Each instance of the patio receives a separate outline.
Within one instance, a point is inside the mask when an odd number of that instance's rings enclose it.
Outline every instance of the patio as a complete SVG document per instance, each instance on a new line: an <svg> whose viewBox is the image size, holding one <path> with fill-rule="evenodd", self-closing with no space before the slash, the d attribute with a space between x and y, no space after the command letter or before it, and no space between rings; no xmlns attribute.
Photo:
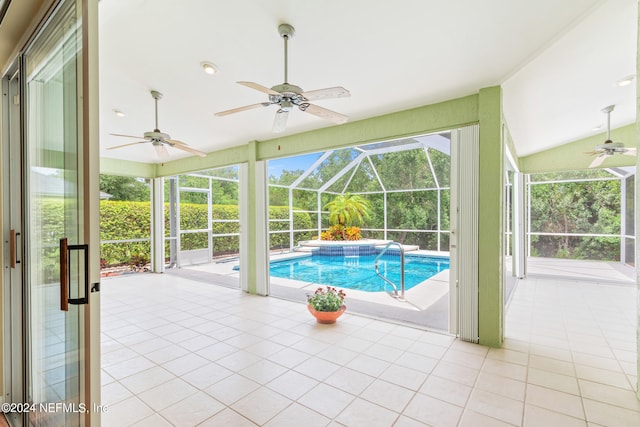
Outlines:
<svg viewBox="0 0 640 427"><path fill-rule="evenodd" d="M636 426L640 421L640 404L633 393L637 381L635 341L636 289L634 285L540 278L527 278L517 286L506 317L506 337L504 349L492 349L460 341L454 337L346 313L336 325L317 325L301 303L249 295L237 290L171 275L140 274L104 279L102 290L103 402L109 409L102 419L105 425L189 426L322 425L374 426L581 425L588 423Z"/></svg>

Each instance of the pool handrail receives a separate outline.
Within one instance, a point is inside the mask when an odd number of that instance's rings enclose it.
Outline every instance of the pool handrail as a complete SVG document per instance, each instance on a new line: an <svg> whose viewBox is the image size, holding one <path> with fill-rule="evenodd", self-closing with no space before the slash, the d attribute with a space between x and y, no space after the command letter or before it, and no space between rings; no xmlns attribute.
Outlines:
<svg viewBox="0 0 640 427"><path fill-rule="evenodd" d="M375 269L375 273L386 282L390 284L393 288L396 299L403 301L405 300L405 284L404 265L405 263L404 250L403 246L399 242L391 241L385 246L375 259L374 265ZM382 256L390 247L394 245L398 247L400 252L401 278L401 288L400 295L398 295L398 289L396 285L390 280L385 277L379 273L379 268L378 266L379 260Z"/></svg>

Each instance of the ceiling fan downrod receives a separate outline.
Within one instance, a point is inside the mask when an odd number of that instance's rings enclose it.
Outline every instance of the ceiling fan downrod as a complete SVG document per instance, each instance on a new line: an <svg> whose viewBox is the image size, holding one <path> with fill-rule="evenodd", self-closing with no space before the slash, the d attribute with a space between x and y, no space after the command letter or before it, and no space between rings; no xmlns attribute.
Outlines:
<svg viewBox="0 0 640 427"><path fill-rule="evenodd" d="M288 42L289 38L293 37L295 33L294 27L289 24L284 23L279 25L278 29L279 33L284 40L284 84L288 84Z"/></svg>
<svg viewBox="0 0 640 427"><path fill-rule="evenodd" d="M151 94L154 99L155 105L155 127L154 132L161 132L159 131L158 122L158 100L162 98L163 94L157 91L153 90L152 89Z"/></svg>
<svg viewBox="0 0 640 427"><path fill-rule="evenodd" d="M606 107L601 110L603 113L607 114L607 138L606 142L612 142L610 136L610 114L613 110L615 106L616 105L611 105Z"/></svg>

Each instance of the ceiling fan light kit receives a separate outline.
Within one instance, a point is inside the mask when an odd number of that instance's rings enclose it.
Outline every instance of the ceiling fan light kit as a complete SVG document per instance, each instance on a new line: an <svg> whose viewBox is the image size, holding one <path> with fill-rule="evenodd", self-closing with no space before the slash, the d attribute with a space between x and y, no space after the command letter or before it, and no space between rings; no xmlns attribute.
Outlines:
<svg viewBox="0 0 640 427"><path fill-rule="evenodd" d="M636 148L626 148L623 142L612 142L610 132L611 131L610 116L616 105L611 105L600 110L607 115L607 136L605 142L595 146L593 151L585 153L591 155L598 155L589 166L589 168L594 168L600 166L606 158L617 154L632 156L636 156Z"/></svg>
<svg viewBox="0 0 640 427"><path fill-rule="evenodd" d="M289 112L296 107L300 110L332 122L336 124L342 124L349 120L347 116L308 102L312 100L346 97L350 96L350 92L344 88L339 86L305 92L301 87L288 83L288 41L295 35L295 28L288 23L279 24L278 31L284 42L284 83L269 88L253 82L239 81L238 83L268 95L268 102L257 103L216 113L215 116L223 116L266 106L275 105L279 107L276 113L272 130L276 132L282 132L286 127Z"/></svg>

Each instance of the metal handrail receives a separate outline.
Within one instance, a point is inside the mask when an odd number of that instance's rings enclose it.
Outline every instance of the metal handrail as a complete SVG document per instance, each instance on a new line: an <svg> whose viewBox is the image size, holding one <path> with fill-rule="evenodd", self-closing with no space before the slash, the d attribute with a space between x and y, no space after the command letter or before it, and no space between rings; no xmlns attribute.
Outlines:
<svg viewBox="0 0 640 427"><path fill-rule="evenodd" d="M375 273L386 282L392 286L394 290L395 298L404 301L405 299L405 287L404 266L405 262L404 253L404 249L402 245L397 242L392 241L388 243L378 255L375 260L374 264L375 268ZM379 268L378 266L379 260L384 253L393 245L397 246L400 252L401 276L401 288L400 295L398 295L398 289L396 285L391 281L379 273Z"/></svg>

